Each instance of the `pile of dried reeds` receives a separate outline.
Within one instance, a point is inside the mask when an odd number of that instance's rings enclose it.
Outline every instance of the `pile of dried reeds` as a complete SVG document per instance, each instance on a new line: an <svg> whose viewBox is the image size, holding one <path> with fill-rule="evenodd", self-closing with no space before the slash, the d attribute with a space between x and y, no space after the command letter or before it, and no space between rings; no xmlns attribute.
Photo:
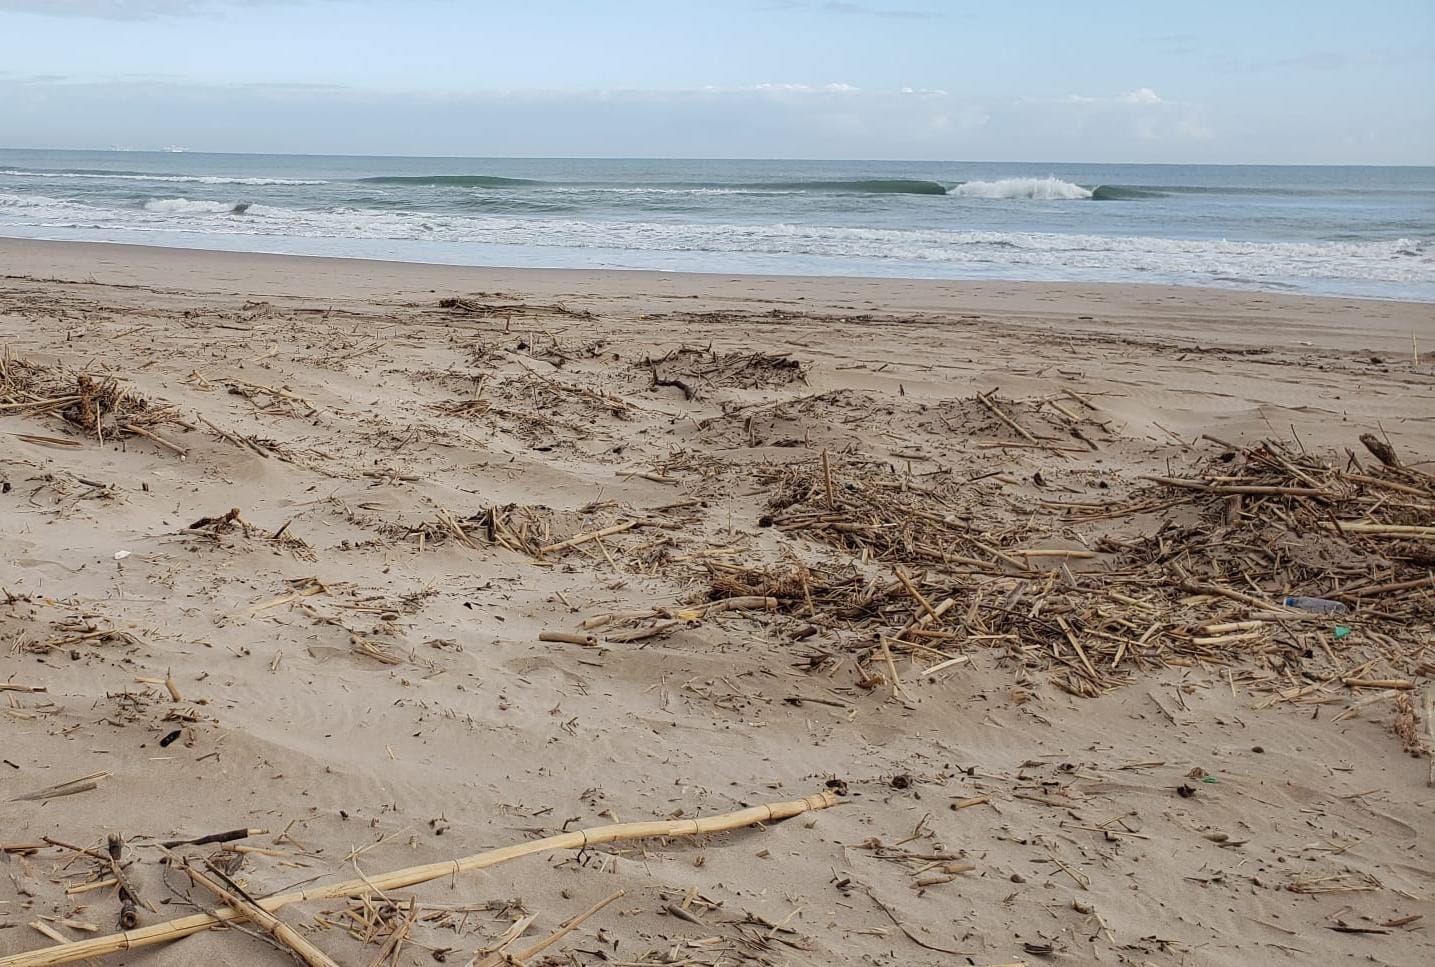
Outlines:
<svg viewBox="0 0 1435 967"><path fill-rule="evenodd" d="M1025 514L999 503L912 486L881 465L837 465L827 457L782 469L770 478L778 487L761 522L849 555L845 564L708 565L707 597L766 596L775 599L778 618L836 631L865 661L909 651L925 665L957 660L970 647L998 648L1022 667L1053 669L1058 686L1087 697L1132 680L1133 673L1161 666L1218 663L1261 666L1259 675L1281 685L1345 663L1339 654L1362 648L1373 658L1344 679L1379 682L1421 663L1421 644L1435 640L1435 476L1394 460L1365 468L1351 452L1341 465L1271 442L1248 449L1226 448L1188 477L1152 477L1123 500L1107 504L1048 503ZM1329 599L1339 607L1329 615L1286 605L1287 596ZM878 666L874 681L895 677L897 668ZM1374 661L1385 671L1369 676Z"/></svg>
<svg viewBox="0 0 1435 967"><path fill-rule="evenodd" d="M787 353L773 354L757 352L719 352L710 345L704 348L682 345L657 358L646 357L636 364L650 371L653 385L679 388L688 401L702 396L704 390L722 387L749 389L771 388L806 381L807 365Z"/></svg>
<svg viewBox="0 0 1435 967"><path fill-rule="evenodd" d="M173 451L184 454L184 448L158 435L153 428L164 423L187 426L172 407L152 403L113 376L97 376L17 358L6 352L0 354L0 414L57 417L101 443L133 436L146 437Z"/></svg>

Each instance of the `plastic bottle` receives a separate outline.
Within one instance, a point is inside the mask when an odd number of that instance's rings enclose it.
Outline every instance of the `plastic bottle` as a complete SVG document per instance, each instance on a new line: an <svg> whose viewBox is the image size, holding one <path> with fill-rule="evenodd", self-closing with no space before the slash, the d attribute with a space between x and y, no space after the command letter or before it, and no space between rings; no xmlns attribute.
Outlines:
<svg viewBox="0 0 1435 967"><path fill-rule="evenodd" d="M1310 597L1289 596L1284 599L1285 606L1312 613L1323 614L1344 614L1348 610L1343 603L1327 599Z"/></svg>

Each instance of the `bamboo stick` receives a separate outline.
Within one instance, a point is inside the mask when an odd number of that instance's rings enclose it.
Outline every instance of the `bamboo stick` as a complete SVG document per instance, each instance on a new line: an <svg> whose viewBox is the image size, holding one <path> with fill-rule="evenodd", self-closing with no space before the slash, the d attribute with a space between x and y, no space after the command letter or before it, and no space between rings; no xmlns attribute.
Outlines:
<svg viewBox="0 0 1435 967"><path fill-rule="evenodd" d="M625 840L702 835L789 818L810 811L828 808L840 801L835 793L826 791L797 800L763 805L694 820L672 820L616 824L575 831L474 854L464 858L411 867L379 875L258 899L255 904L269 913L290 904L310 900L360 896L369 893L402 889L429 881L483 869L529 855L563 849L575 850ZM0 958L0 967L48 967L173 941L246 916L242 911L229 906L207 913L197 914L134 930Z"/></svg>
<svg viewBox="0 0 1435 967"><path fill-rule="evenodd" d="M594 635L564 632L560 631L542 631L537 638L542 642L565 643L587 646L591 647L597 645L597 639Z"/></svg>
<svg viewBox="0 0 1435 967"><path fill-rule="evenodd" d="M1028 442L1039 447L1045 448L1045 445L1011 418L985 395L979 394L975 398L1006 425L1017 433Z"/></svg>
<svg viewBox="0 0 1435 967"><path fill-rule="evenodd" d="M601 529L580 534L566 540L542 547L539 551L540 555L568 549L588 542L617 534L641 525L642 521L630 520Z"/></svg>
<svg viewBox="0 0 1435 967"><path fill-rule="evenodd" d="M1213 494L1232 495L1236 494L1253 495L1278 495L1308 497L1331 497L1329 493L1323 490L1308 488L1260 485L1246 485L1213 483L1206 481L1143 475L1139 478L1167 486L1185 489L1197 490Z"/></svg>
<svg viewBox="0 0 1435 967"><path fill-rule="evenodd" d="M616 900L626 895L626 891L619 890L562 924L559 929L542 940L520 952L508 956L517 964L523 964L560 940L594 915ZM490 961L494 964L503 964L502 959L493 960L493 954L477 965L477 967L489 967ZM497 954L500 958L505 955Z"/></svg>
<svg viewBox="0 0 1435 967"><path fill-rule="evenodd" d="M277 941L290 949L310 967L338 967L337 963L326 955L290 926L256 904L252 899L233 892L201 871L186 862L182 868L193 881L207 889L228 904L243 911L245 918L266 931Z"/></svg>
<svg viewBox="0 0 1435 967"><path fill-rule="evenodd" d="M739 596L721 599L704 605L679 610L676 615L683 620L698 620L704 617L728 611L748 610L761 611L776 611L780 605L778 598L763 596Z"/></svg>
<svg viewBox="0 0 1435 967"><path fill-rule="evenodd" d="M1327 522L1316 522L1326 529L1347 533L1425 539L1435 539L1435 526L1401 525L1351 521Z"/></svg>
<svg viewBox="0 0 1435 967"><path fill-rule="evenodd" d="M1372 585L1351 589L1330 596L1334 598L1347 600L1393 592L1428 587L1435 591L1435 572L1419 579L1376 585Z"/></svg>

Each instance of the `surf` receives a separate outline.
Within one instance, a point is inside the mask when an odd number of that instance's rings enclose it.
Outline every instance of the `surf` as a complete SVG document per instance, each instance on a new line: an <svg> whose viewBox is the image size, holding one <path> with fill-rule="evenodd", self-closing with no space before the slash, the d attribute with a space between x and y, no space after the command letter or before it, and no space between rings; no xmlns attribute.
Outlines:
<svg viewBox="0 0 1435 967"><path fill-rule="evenodd" d="M158 214L246 214L251 207L251 203L245 202L240 203L179 198L146 200L141 207L146 211Z"/></svg>
<svg viewBox="0 0 1435 967"><path fill-rule="evenodd" d="M232 176L185 174L164 174L136 171L114 171L98 169L42 169L6 168L0 170L0 176L31 178L105 180L223 185L269 186L309 186L326 184L325 180L248 176Z"/></svg>
<svg viewBox="0 0 1435 967"><path fill-rule="evenodd" d="M543 185L543 182L529 179L513 178L484 175L418 175L414 176L376 176L357 179L359 183L400 187L404 186L429 187L479 188L512 188Z"/></svg>
<svg viewBox="0 0 1435 967"><path fill-rule="evenodd" d="M1034 177L1009 178L990 181L970 181L961 183L948 190L947 194L960 197L1001 200L1005 199L1052 200L1087 200L1093 197L1093 190L1052 176L1042 178Z"/></svg>

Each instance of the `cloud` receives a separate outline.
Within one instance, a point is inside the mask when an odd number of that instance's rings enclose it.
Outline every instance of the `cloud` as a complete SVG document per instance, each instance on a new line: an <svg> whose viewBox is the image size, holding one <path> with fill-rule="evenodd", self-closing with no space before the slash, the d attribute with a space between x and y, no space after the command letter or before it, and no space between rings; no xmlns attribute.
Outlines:
<svg viewBox="0 0 1435 967"><path fill-rule="evenodd" d="M1118 95L1116 101L1123 104L1144 105L1156 105L1166 103L1155 91L1148 87L1142 87L1137 89Z"/></svg>
<svg viewBox="0 0 1435 967"><path fill-rule="evenodd" d="M13 142L77 148L112 145L184 145L192 150L469 156L788 157L955 157L969 154L961 139L985 125L986 112L930 91L922 97L896 89L861 89L846 83L815 84L766 83L744 87L653 90L525 90L398 94L361 90L307 89L298 85L202 84L172 80L101 78L33 89L0 77L0 139Z"/></svg>
<svg viewBox="0 0 1435 967"><path fill-rule="evenodd" d="M786 94L790 93L801 94L852 94L861 93L861 89L851 84L837 82L821 85L815 85L796 83L763 83L744 88L703 88L704 91L724 90L731 92L747 90Z"/></svg>
<svg viewBox="0 0 1435 967"><path fill-rule="evenodd" d="M1409 111L1370 112L1359 141L1329 138L1329 118L1211 111L1197 102L1146 97L1141 86L1107 94L1014 99L981 94L780 82L743 86L676 89L486 90L410 93L289 85L205 84L174 77L72 77L61 83L30 83L14 73L0 76L0 143L68 148L183 145L196 151L505 157L843 158L864 159L1217 163L1430 163L1435 125L1411 123Z"/></svg>
<svg viewBox="0 0 1435 967"><path fill-rule="evenodd" d="M1104 106L1121 105L1146 107L1164 105L1173 105L1177 103L1163 98L1150 87L1142 87L1112 96L1095 96L1072 93L1055 97L1026 97L1021 99L1021 103L1030 104L1053 104L1079 106Z"/></svg>

